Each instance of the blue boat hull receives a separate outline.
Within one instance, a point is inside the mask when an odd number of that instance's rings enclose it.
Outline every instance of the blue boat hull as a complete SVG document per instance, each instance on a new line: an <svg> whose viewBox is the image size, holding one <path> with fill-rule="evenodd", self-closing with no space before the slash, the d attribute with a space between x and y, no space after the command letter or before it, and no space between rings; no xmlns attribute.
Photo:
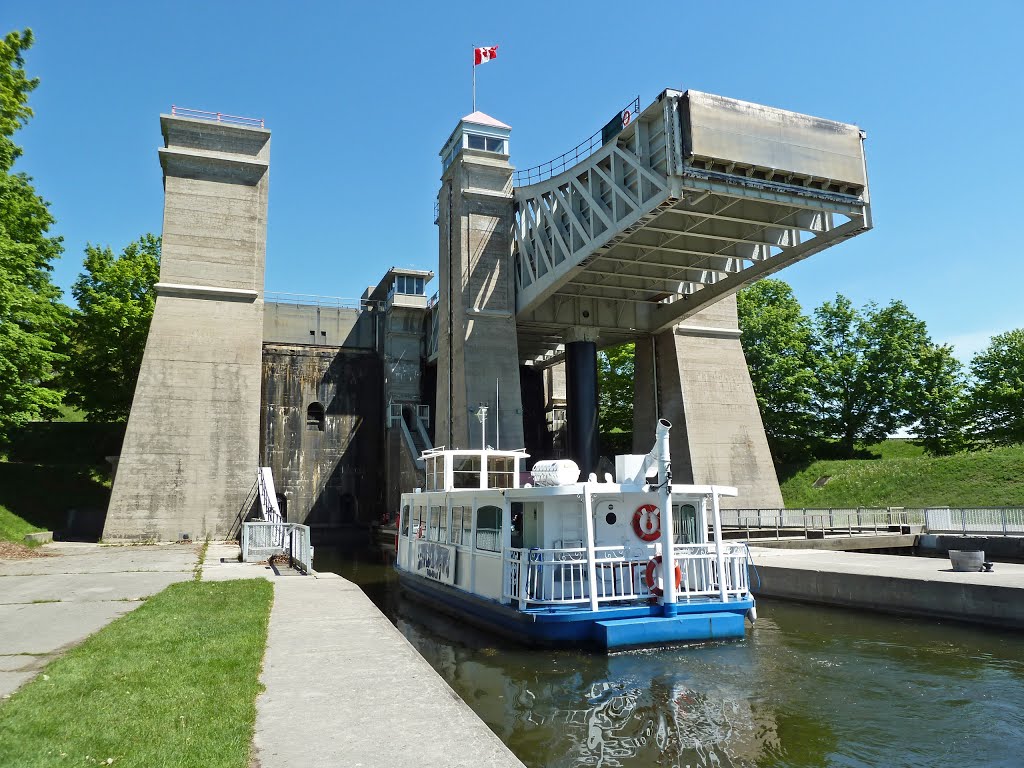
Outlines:
<svg viewBox="0 0 1024 768"><path fill-rule="evenodd" d="M742 638L745 634L745 615L754 604L753 598L731 600L724 603L717 600L677 602L675 616L665 616L663 607L654 602L602 608L596 612L579 606L531 608L522 612L515 607L469 594L459 589L399 569L400 585L420 602L485 629L527 645L545 647L587 647L602 650L613 650L645 646Z"/></svg>

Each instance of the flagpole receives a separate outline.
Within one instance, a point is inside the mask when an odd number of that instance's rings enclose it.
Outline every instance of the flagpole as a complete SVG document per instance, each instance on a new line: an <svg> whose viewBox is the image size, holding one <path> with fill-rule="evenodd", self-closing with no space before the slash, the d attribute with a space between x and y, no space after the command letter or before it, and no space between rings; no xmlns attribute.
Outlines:
<svg viewBox="0 0 1024 768"><path fill-rule="evenodd" d="M474 46L474 52L472 62L472 112L476 112L475 80L476 63L475 59L476 51L476 46Z"/></svg>

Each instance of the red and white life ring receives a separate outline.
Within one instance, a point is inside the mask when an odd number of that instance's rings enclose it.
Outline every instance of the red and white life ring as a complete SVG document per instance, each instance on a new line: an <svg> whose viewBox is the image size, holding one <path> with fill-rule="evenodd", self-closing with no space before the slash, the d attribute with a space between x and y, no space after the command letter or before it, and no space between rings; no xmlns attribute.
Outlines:
<svg viewBox="0 0 1024 768"><path fill-rule="evenodd" d="M648 562L645 573L645 579L649 592L653 595L660 596L664 593L662 588L657 585L657 577L656 572L658 567L662 564L663 560L662 555L657 555ZM675 584L676 589L680 588L682 576L680 567L677 563L674 570Z"/></svg>
<svg viewBox="0 0 1024 768"><path fill-rule="evenodd" d="M645 504L637 508L633 517L632 524L634 531L639 538L646 542L652 542L658 540L661 534L660 525L660 511L658 507L652 504Z"/></svg>

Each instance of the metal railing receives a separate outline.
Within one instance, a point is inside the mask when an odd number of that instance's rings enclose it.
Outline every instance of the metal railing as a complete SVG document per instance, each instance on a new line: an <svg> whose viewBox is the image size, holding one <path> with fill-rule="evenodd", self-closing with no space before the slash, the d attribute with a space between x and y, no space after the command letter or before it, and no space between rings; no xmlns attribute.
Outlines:
<svg viewBox="0 0 1024 768"><path fill-rule="evenodd" d="M171 115L178 117L207 120L224 123L254 127L265 128L264 119L232 115L219 112L211 112L180 107L172 105Z"/></svg>
<svg viewBox="0 0 1024 768"><path fill-rule="evenodd" d="M921 528L925 533L973 533L995 535L1024 535L1024 507L953 508L940 507L922 508L890 507L886 508L838 508L752 509L722 510L722 525L724 530L742 530L750 533L755 531L761 536L780 538L802 535L806 536L811 532L835 536L851 536L902 531L909 526Z"/></svg>
<svg viewBox="0 0 1024 768"><path fill-rule="evenodd" d="M518 600L521 607L531 604L556 605L588 603L590 599L589 565L585 547L552 549L509 549L505 555L506 573L504 598ZM651 593L646 581L646 570L649 562L659 550L652 544L645 546L628 546L595 547L595 572L594 589L598 603L622 602L650 598ZM720 596L717 557L714 544L674 544L673 551L681 576L677 599ZM724 585L727 596L741 596L750 591L746 568L747 550L744 544L723 544Z"/></svg>
<svg viewBox="0 0 1024 768"><path fill-rule="evenodd" d="M384 302L357 298L335 297L296 293L282 292L264 292L264 302L308 306L313 306L329 308L354 309L358 310L377 309L383 306Z"/></svg>
<svg viewBox="0 0 1024 768"><path fill-rule="evenodd" d="M930 508L922 510L923 514L925 531L931 533L972 533L994 535L1024 535L1024 507L997 507L995 508Z"/></svg>
<svg viewBox="0 0 1024 768"><path fill-rule="evenodd" d="M589 137L581 142L573 148L551 160L536 166L515 172L513 185L519 187L543 181L558 174L588 157L605 144L603 136L606 128L602 127ZM632 117L639 113L639 95L620 112L620 116L628 111Z"/></svg>
<svg viewBox="0 0 1024 768"><path fill-rule="evenodd" d="M903 509L830 508L826 509L745 509L721 511L723 530L742 530L748 533L758 532L760 538L765 538L766 533L777 539L799 535L806 537L812 532L828 535L848 535L887 533L894 527L902 531L904 526L912 525L911 516Z"/></svg>
<svg viewBox="0 0 1024 768"><path fill-rule="evenodd" d="M311 572L314 550L311 543L309 526L275 521L277 522L247 522L242 524L241 544L242 558L243 562L258 562L279 555L289 555L289 564L305 573Z"/></svg>

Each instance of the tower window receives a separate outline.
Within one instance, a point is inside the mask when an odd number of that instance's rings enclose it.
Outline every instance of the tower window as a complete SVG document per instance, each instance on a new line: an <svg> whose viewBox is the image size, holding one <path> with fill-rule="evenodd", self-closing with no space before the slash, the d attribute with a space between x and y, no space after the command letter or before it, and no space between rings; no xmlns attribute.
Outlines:
<svg viewBox="0 0 1024 768"><path fill-rule="evenodd" d="M313 402L307 407L306 422L306 429L310 431L318 431L323 432L325 428L325 413L323 405L318 402Z"/></svg>
<svg viewBox="0 0 1024 768"><path fill-rule="evenodd" d="M503 139L473 134L467 134L467 146L471 149L482 150L499 153L504 153L504 148L505 144Z"/></svg>
<svg viewBox="0 0 1024 768"><path fill-rule="evenodd" d="M395 288L395 292L399 294L410 295L424 295L424 288L425 282L423 277L400 275L396 277Z"/></svg>

